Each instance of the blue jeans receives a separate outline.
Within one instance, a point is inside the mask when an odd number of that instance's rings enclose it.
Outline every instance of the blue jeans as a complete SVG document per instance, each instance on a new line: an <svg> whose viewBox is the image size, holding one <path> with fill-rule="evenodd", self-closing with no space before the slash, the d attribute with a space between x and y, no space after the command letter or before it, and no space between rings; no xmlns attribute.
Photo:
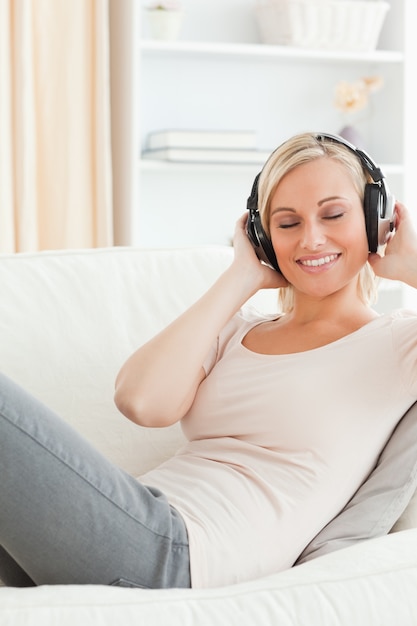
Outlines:
<svg viewBox="0 0 417 626"><path fill-rule="evenodd" d="M182 518L160 491L147 487L109 462L55 414L6 377L0 374L0 579L8 586L26 586L48 584L100 584L151 588L190 587L189 553L187 532Z"/></svg>

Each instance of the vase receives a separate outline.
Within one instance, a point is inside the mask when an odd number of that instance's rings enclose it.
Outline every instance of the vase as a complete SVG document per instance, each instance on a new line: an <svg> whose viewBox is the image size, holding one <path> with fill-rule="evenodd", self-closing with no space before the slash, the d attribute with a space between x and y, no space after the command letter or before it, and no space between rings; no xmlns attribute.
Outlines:
<svg viewBox="0 0 417 626"><path fill-rule="evenodd" d="M166 10L157 9L153 10L148 10L147 14L151 37L154 39L163 40L175 40L178 38L183 18L183 14L181 10Z"/></svg>
<svg viewBox="0 0 417 626"><path fill-rule="evenodd" d="M361 149L365 149L364 141L359 131L352 125L346 125L338 132L339 136L340 136L347 141L352 144L356 147Z"/></svg>

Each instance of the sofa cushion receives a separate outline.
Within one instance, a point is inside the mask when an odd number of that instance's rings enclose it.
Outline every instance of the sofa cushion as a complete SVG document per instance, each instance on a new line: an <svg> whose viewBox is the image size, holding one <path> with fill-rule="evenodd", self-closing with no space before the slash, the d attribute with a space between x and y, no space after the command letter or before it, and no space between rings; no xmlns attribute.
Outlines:
<svg viewBox="0 0 417 626"><path fill-rule="evenodd" d="M325 554L361 541L374 538L388 533L394 526L408 506L417 486L417 402L408 411L397 426L382 452L375 468L351 500L338 516L331 521L313 540L305 549L297 562L299 564ZM412 519L411 510L407 510L408 527L417 527L417 516ZM405 528L405 524L399 521L396 529Z"/></svg>
<svg viewBox="0 0 417 626"><path fill-rule="evenodd" d="M118 412L113 402L114 380L121 365L131 352L172 320L204 292L231 261L232 249L225 247L156 251L121 248L0 255L0 282L2 290L0 305L0 370L26 388L70 423L110 459L133 475L139 475L173 454L184 440L178 425L166 430L141 428L130 422Z"/></svg>
<svg viewBox="0 0 417 626"><path fill-rule="evenodd" d="M184 441L180 427L175 425L167 429L142 428L131 423L118 412L113 402L114 382L120 366L135 349L164 327L203 294L232 261L234 251L228 245L179 249L141 250L130 248L113 248L0 255L0 281L2 293L0 304L0 370L20 384L68 421L111 460L133 475L143 474L173 454ZM270 290L257 294L254 303L261 308L268 309L276 303L276 294Z"/></svg>
<svg viewBox="0 0 417 626"><path fill-rule="evenodd" d="M15 626L38 624L45 626L68 626L79 625L110 626L118 624L125 626L183 626L187 625L206 626L302 626L412 626L417 624L417 604L414 597L417 584L417 529L380 538L333 553L295 568L258 580L229 587L199 590L147 590L94 586L47 586L26 589L0 588L0 623Z"/></svg>

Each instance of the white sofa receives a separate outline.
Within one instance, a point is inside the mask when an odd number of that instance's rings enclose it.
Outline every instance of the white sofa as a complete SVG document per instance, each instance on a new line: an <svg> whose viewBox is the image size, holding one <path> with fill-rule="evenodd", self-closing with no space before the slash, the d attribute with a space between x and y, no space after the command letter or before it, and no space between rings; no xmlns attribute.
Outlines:
<svg viewBox="0 0 417 626"><path fill-rule="evenodd" d="M119 367L131 351L175 317L204 291L230 262L232 251L227 247L207 247L197 249L146 251L123 248L0 256L0 369L20 383L63 416L113 461L135 475L139 475L175 451L183 438L178 426L163 430L141 429L120 416L113 403L114 379ZM151 591L93 586L48 586L24 589L0 587L0 624L9 626L38 625L70 625L109 626L115 624L157 626L280 625L415 626L417 622L417 528L417 506L414 498L391 534L338 551L261 580L220 589ZM269 292L256 297L257 308L272 310L275 297Z"/></svg>

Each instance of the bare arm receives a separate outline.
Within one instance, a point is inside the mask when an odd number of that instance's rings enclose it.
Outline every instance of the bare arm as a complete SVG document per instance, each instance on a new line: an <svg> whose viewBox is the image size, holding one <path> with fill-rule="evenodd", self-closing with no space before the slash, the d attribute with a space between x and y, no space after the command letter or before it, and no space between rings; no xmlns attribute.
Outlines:
<svg viewBox="0 0 417 626"><path fill-rule="evenodd" d="M199 300L160 333L133 353L122 367L116 379L115 404L124 415L136 423L147 426L167 426L181 419L191 406L199 385L204 377L203 362L220 331L246 300L261 288L285 286L286 280L276 272L260 264L251 248L244 231L246 216L237 223L234 243L235 257L231 265Z"/></svg>

